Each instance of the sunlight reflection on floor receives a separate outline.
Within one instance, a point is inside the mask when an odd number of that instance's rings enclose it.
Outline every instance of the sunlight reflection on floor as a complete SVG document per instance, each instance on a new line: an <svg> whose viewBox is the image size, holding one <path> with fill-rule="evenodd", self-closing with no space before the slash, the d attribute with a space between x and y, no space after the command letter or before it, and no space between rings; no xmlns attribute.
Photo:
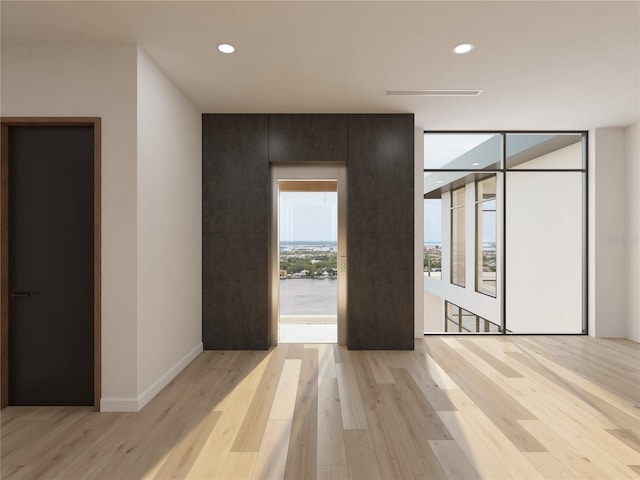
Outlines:
<svg viewBox="0 0 640 480"><path fill-rule="evenodd" d="M279 343L337 343L337 326L335 323L331 324L281 324L279 326Z"/></svg>

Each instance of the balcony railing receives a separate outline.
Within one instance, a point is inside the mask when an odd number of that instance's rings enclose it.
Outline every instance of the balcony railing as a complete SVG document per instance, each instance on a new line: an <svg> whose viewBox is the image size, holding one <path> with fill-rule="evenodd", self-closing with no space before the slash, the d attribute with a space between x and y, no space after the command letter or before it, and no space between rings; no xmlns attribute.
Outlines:
<svg viewBox="0 0 640 480"><path fill-rule="evenodd" d="M466 310L446 300L445 305L445 333L501 333L502 329L501 325Z"/></svg>

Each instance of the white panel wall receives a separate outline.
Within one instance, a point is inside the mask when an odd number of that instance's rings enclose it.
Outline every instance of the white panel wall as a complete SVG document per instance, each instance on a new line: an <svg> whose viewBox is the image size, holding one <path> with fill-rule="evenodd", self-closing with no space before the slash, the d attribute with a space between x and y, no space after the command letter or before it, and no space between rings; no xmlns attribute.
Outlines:
<svg viewBox="0 0 640 480"><path fill-rule="evenodd" d="M583 174L572 172L507 172L506 261L506 310L507 328L514 333L580 333L582 329L582 232L583 211L582 206Z"/></svg>
<svg viewBox="0 0 640 480"><path fill-rule="evenodd" d="M625 177L624 128L598 128L590 132L589 187L589 335L597 337L624 337L626 333L625 308L625 246L623 241L625 233Z"/></svg>
<svg viewBox="0 0 640 480"><path fill-rule="evenodd" d="M625 337L640 343L640 122L625 129L625 190L626 194L625 201L626 211L624 244L625 248L626 280L626 330Z"/></svg>
<svg viewBox="0 0 640 480"><path fill-rule="evenodd" d="M138 325L138 401L140 408L159 391L202 350L201 315L201 130L201 113L142 51L138 50L137 84L138 130L137 159L138 253L137 257Z"/></svg>
<svg viewBox="0 0 640 480"><path fill-rule="evenodd" d="M137 385L136 352L137 333L136 324L137 295L136 270L136 67L136 46L120 45L71 45L57 46L30 45L26 46L2 46L2 116L102 116L102 399L115 402L125 409L134 409Z"/></svg>

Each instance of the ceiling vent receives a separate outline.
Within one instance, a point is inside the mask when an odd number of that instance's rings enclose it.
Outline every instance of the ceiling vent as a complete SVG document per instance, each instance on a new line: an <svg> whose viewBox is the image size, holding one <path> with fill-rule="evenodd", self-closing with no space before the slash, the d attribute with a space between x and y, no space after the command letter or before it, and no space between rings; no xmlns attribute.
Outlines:
<svg viewBox="0 0 640 480"><path fill-rule="evenodd" d="M462 96L466 97L471 96L478 96L484 91L480 90L386 90L383 94L390 96Z"/></svg>

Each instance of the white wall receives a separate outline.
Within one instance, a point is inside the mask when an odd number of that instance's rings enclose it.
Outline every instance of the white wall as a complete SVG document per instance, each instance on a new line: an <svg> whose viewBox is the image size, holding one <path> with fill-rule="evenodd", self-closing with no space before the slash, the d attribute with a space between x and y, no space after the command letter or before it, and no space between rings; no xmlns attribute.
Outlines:
<svg viewBox="0 0 640 480"><path fill-rule="evenodd" d="M102 116L102 399L130 399L137 389L136 350L137 335L136 324L137 294L136 273L136 47L125 45L2 46L2 116Z"/></svg>
<svg viewBox="0 0 640 480"><path fill-rule="evenodd" d="M442 297L432 294L424 287L423 292L424 315L423 313L423 333L439 333L444 331L444 301Z"/></svg>
<svg viewBox="0 0 640 480"><path fill-rule="evenodd" d="M640 343L640 122L625 129L625 201L626 211L624 240L626 272L625 278L626 292L626 307L625 312L626 322L625 337Z"/></svg>
<svg viewBox="0 0 640 480"><path fill-rule="evenodd" d="M626 333L625 308L625 246L623 241L625 234L625 156L624 128L598 128L589 132L589 323L589 335L597 337L624 337Z"/></svg>
<svg viewBox="0 0 640 480"><path fill-rule="evenodd" d="M102 117L102 411L137 411L201 350L201 128L200 113L135 45L35 45L13 46L2 45L2 116Z"/></svg>
<svg viewBox="0 0 640 480"><path fill-rule="evenodd" d="M202 350L201 315L201 113L142 51L138 49L137 84L137 104L138 132L137 159L138 253L137 257L138 325L138 400L140 408L157 393Z"/></svg>

